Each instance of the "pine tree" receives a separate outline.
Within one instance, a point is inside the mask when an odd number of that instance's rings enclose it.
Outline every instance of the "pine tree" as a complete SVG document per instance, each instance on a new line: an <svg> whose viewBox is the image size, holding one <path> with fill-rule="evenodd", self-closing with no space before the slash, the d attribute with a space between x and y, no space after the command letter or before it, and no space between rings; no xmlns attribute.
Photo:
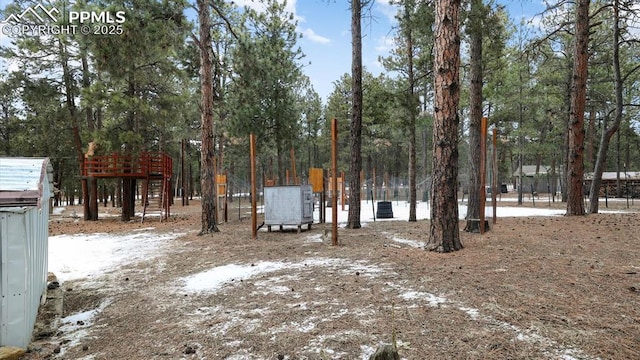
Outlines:
<svg viewBox="0 0 640 360"><path fill-rule="evenodd" d="M571 92L571 105L569 131L568 181L567 215L584 215L583 185L584 175L584 164L583 160L584 150L584 116L585 112L588 64L589 24L589 0L579 0L577 4L575 26L575 44L573 78Z"/></svg>
<svg viewBox="0 0 640 360"><path fill-rule="evenodd" d="M458 130L459 120L458 109L460 94L459 72L460 56L460 39L459 20L460 0L438 0L435 4L435 30L434 67L435 87L433 146L433 174L432 178L430 234L426 249L441 252L448 252L460 250L463 246L460 240L458 214L457 192L458 184Z"/></svg>

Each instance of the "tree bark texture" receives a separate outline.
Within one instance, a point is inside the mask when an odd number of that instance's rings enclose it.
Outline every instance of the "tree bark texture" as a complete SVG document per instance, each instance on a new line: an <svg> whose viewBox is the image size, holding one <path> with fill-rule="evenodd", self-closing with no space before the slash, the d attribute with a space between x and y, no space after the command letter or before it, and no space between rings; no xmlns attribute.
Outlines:
<svg viewBox="0 0 640 360"><path fill-rule="evenodd" d="M484 189L481 189L480 178L481 174L480 163L481 148L480 139L481 135L482 107L482 89L483 83L482 60L482 0L473 0L471 4L472 5L468 28L470 39L470 106L469 143L469 192L465 231L470 232L480 232L480 222L475 219L480 219L480 208L481 204L480 197L485 195Z"/></svg>
<svg viewBox="0 0 640 360"><path fill-rule="evenodd" d="M579 0L576 11L575 42L574 62L571 95L571 108L569 128L568 173L567 216L584 215L585 211L583 197L584 159L584 142L585 138L584 121L584 116L586 100L586 90L588 63L589 21L589 0Z"/></svg>
<svg viewBox="0 0 640 360"><path fill-rule="evenodd" d="M122 180L122 204L121 221L130 221L134 211L133 210L135 206L134 202L135 200L135 190L133 180L131 177L123 177Z"/></svg>
<svg viewBox="0 0 640 360"><path fill-rule="evenodd" d="M91 218L90 220L95 221L99 220L98 219L98 178L92 177L89 182L89 206L90 210Z"/></svg>
<svg viewBox="0 0 640 360"><path fill-rule="evenodd" d="M417 222L416 208L417 204L416 173L416 112L418 104L415 100L415 85L414 64L413 60L414 54L412 30L411 26L407 25L405 34L405 38L407 49L408 73L408 83L407 96L409 137L409 165L408 169L409 183L409 222ZM405 15L407 24L411 24L410 12L414 9L407 8L405 4Z"/></svg>
<svg viewBox="0 0 640 360"><path fill-rule="evenodd" d="M459 119L458 110L460 91L459 79L460 49L459 16L460 0L437 0L435 7L434 86L435 93L434 116L433 151L430 234L426 249L441 252L449 252L462 249L459 230L457 195L458 177L458 139Z"/></svg>
<svg viewBox="0 0 640 360"><path fill-rule="evenodd" d="M207 234L220 231L217 226L216 190L214 174L214 160L215 156L213 122L213 93L211 47L211 42L210 9L207 1L203 0L197 0L199 27L200 73L201 97L201 138L202 142L201 147L201 212L201 228L200 235Z"/></svg>
<svg viewBox="0 0 640 360"><path fill-rule="evenodd" d="M351 0L352 20L351 26L352 32L352 117L350 131L350 155L349 178L349 206L347 227L351 229L357 229L361 227L360 218L361 207L360 200L360 173L362 166L361 148L362 118L362 47L361 24L361 10L362 8L360 0Z"/></svg>
<svg viewBox="0 0 640 360"><path fill-rule="evenodd" d="M89 185L89 208L90 220L97 221L98 219L98 201L97 197L98 189L98 185L97 178L91 178ZM82 50L81 53L82 75L82 86L84 90L88 90L91 86L90 75L90 71L86 51ZM90 133L94 132L96 129L96 125L93 114L93 108L87 105L84 110L87 123L87 128Z"/></svg>
<svg viewBox="0 0 640 360"><path fill-rule="evenodd" d="M596 158L595 144L596 130L596 126L595 124L597 120L596 116L597 111L594 105L590 111L590 115L586 129L585 139L586 143L586 153L585 166L587 171L593 170L595 168Z"/></svg>
<svg viewBox="0 0 640 360"><path fill-rule="evenodd" d="M566 113L564 117L564 132L563 136L564 144L562 148L562 175L559 176L561 189L561 202L567 202L568 198L568 183L567 185L569 167L568 166L569 140L569 126L571 115L571 97L572 75L572 71L567 71L565 79L564 104L563 109L565 109Z"/></svg>

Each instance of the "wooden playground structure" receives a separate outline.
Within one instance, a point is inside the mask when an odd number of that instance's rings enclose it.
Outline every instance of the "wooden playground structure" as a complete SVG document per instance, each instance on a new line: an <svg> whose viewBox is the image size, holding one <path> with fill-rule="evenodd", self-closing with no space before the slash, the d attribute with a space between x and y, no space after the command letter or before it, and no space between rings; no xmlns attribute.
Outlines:
<svg viewBox="0 0 640 360"><path fill-rule="evenodd" d="M161 221L170 218L170 207L172 198L171 185L173 162L171 157L164 153L142 152L135 156L116 154L86 157L83 163L82 172L83 179L100 178L118 178L135 180L139 179L143 181L141 190L143 211L142 216L142 222L146 215L152 212L159 214ZM91 200L97 209L97 196L90 196Z"/></svg>

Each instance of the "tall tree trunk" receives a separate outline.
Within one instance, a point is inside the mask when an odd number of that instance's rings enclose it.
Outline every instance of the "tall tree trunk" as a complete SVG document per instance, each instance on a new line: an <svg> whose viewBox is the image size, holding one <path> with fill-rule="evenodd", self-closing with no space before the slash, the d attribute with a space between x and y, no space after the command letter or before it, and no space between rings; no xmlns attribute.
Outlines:
<svg viewBox="0 0 640 360"><path fill-rule="evenodd" d="M569 169L568 165L569 149L569 125L571 117L571 97L572 75L572 71L567 71L564 85L565 85L564 108L566 111L564 118L564 129L563 136L564 144L562 152L562 176L560 176L561 190L561 198L562 202L568 202L568 177Z"/></svg>
<svg viewBox="0 0 640 360"><path fill-rule="evenodd" d="M280 133L281 135L280 129L276 126L275 134L276 140L276 156L277 178L277 185L285 185L286 179L286 173L284 157L284 142L282 138L281 140Z"/></svg>
<svg viewBox="0 0 640 360"><path fill-rule="evenodd" d="M81 51L82 75L82 81L83 89L88 90L91 84L90 72L86 50ZM93 115L93 111L92 107L87 105L85 112L86 119L87 123L87 128L90 133L96 130L95 121Z"/></svg>
<svg viewBox="0 0 640 360"><path fill-rule="evenodd" d="M83 215L84 220L92 220L91 212L89 206L89 192L87 179L83 176L82 171L84 160L84 153L82 149L82 143L80 135L80 129L78 111L75 104L73 89L72 76L69 67L69 56L65 44L63 44L62 40L58 40L62 68L63 70L63 78L65 89L65 97L71 123L73 140L75 148L77 161L78 170L80 174L83 203Z"/></svg>
<svg viewBox="0 0 640 360"><path fill-rule="evenodd" d="M519 66L518 71L519 82L518 85L519 94L518 107L518 130L519 134L518 165L518 182L518 205L523 205L524 177L523 171L524 161L524 139L523 120L524 116L523 112L523 94L524 80L522 74L522 70Z"/></svg>
<svg viewBox="0 0 640 360"><path fill-rule="evenodd" d="M135 180L130 177L124 177L122 180L122 206L121 221L130 221L135 214ZM136 93L136 80L132 69L127 76L128 87L126 94L129 99L134 100ZM128 131L135 132L135 123L136 111L135 106L131 105L133 107L128 110L126 125L126 130ZM124 155L133 160L133 154L137 151L136 146L129 141L124 144ZM131 172L131 169L127 168L133 164L130 163L125 165L124 173ZM133 65L131 69L136 68Z"/></svg>
<svg viewBox="0 0 640 360"><path fill-rule="evenodd" d="M586 155L585 166L587 171L593 171L595 167L596 157L595 147L595 143L596 131L595 133L596 114L597 110L593 107L591 108L589 120L587 125L586 138L587 147L586 148Z"/></svg>
<svg viewBox="0 0 640 360"><path fill-rule="evenodd" d="M429 175L429 167L428 144L428 138L429 136L427 127L425 126L422 130L421 134L422 140L422 170L423 184L422 189L426 192L428 188L428 183L427 185L426 180ZM423 195L424 200L427 200L425 196Z"/></svg>
<svg viewBox="0 0 640 360"><path fill-rule="evenodd" d="M471 3L471 11L469 21L467 28L470 36L470 113L469 136L469 192L465 231L470 232L480 232L480 223L476 219L480 219L480 208L481 204L480 197L485 195L485 190L481 188L480 180L481 174L480 164L481 162L481 145L480 140L481 134L482 110L482 89L483 83L482 60L482 9L483 5L482 0L473 0Z"/></svg>
<svg viewBox="0 0 640 360"><path fill-rule="evenodd" d="M88 183L89 197L88 201L89 205L90 220L97 221L98 219L98 205L97 192L98 182L96 177L92 177ZM86 49L82 49L81 53L82 75L82 83L83 89L88 90L91 84L90 79L90 72ZM93 110L91 106L84 108L88 131L92 133L95 129L95 122L93 116Z"/></svg>
<svg viewBox="0 0 640 360"><path fill-rule="evenodd" d="M569 129L568 179L567 215L584 215L583 187L584 169L583 157L584 153L584 116L586 100L586 90L588 63L589 21L589 6L590 0L579 0L576 12L575 41L574 66L571 96L571 109Z"/></svg>
<svg viewBox="0 0 640 360"><path fill-rule="evenodd" d="M405 35L406 39L408 67L408 84L407 95L409 138L409 166L408 170L409 180L409 222L417 222L416 208L417 204L416 173L416 111L418 108L415 97L415 84L414 65L413 61L414 53L413 41L410 12L413 11L413 6L409 9L405 3L405 19L407 26Z"/></svg>
<svg viewBox="0 0 640 360"><path fill-rule="evenodd" d="M201 129L202 133L201 156L201 202L202 210L201 219L202 221L200 235L208 234L219 231L217 224L217 204L214 174L214 159L215 155L214 142L213 101L213 93L211 47L212 40L211 35L210 9L207 1L203 0L197 0L199 27L200 25L198 42L200 54L201 111Z"/></svg>
<svg viewBox="0 0 640 360"><path fill-rule="evenodd" d="M361 148L362 118L362 48L361 25L361 12L362 6L360 0L351 0L352 20L351 24L352 36L352 115L350 131L350 153L349 184L350 190L348 220L347 227L351 229L357 229L361 227L360 218L361 203L360 202L360 172L362 167Z"/></svg>
<svg viewBox="0 0 640 360"><path fill-rule="evenodd" d="M457 251L463 248L460 238L459 228L457 194L458 178L458 134L459 120L458 110L460 91L459 76L460 54L459 12L460 6L460 0L437 0L435 4L434 88L435 92L433 145L433 152L430 235L425 249L441 252Z"/></svg>
<svg viewBox="0 0 640 360"><path fill-rule="evenodd" d="M616 197L621 199L622 195L622 187L620 171L621 171L621 141L620 132L617 132L616 135Z"/></svg>
<svg viewBox="0 0 640 360"><path fill-rule="evenodd" d="M57 159L54 168L54 185L57 189L62 190L63 188L63 167L64 159ZM61 197L62 191L58 191L54 193L54 207L62 206Z"/></svg>
<svg viewBox="0 0 640 360"><path fill-rule="evenodd" d="M623 103L622 88L623 82L620 69L619 49L620 39L619 16L619 1L615 0L613 9L614 13L613 59L614 77L614 89L616 100L615 116L614 121L611 127L607 129L607 122L609 115L608 108L604 108L605 112L603 123L603 132L601 137L589 194L589 213L598 213L599 205L598 201L603 172L605 167L610 141L614 133L620 133L620 125L622 118ZM594 118L595 110L592 116Z"/></svg>
<svg viewBox="0 0 640 360"><path fill-rule="evenodd" d="M607 129L608 115L603 118L603 128L600 140L600 144L598 150L598 154L589 191L589 210L588 212L593 214L598 213L599 207L599 201L598 203L600 189L602 181L602 174L606 165L606 160L611 138L614 132L612 131L613 127Z"/></svg>

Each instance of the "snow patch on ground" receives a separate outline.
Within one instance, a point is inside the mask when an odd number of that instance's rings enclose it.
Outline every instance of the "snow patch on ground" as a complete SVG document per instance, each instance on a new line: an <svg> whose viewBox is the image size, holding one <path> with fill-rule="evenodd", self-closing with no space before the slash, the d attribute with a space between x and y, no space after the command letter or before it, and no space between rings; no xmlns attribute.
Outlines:
<svg viewBox="0 0 640 360"><path fill-rule="evenodd" d="M81 343L81 341L89 335L90 329L96 316L102 312L110 303L110 300L106 300L101 303L98 308L70 315L61 319L61 324L59 331L64 334L63 338L65 341L65 347L71 347L76 346ZM61 348L61 354L64 354L64 348Z"/></svg>
<svg viewBox="0 0 640 360"><path fill-rule="evenodd" d="M447 303L447 299L443 297L434 295L430 293L413 291L408 291L400 295L400 297L406 300L424 300L430 305L428 306L436 307Z"/></svg>
<svg viewBox="0 0 640 360"><path fill-rule="evenodd" d="M48 268L49 272L53 272L60 282L98 276L116 270L120 265L142 261L158 256L167 246L167 242L178 237L183 234L177 233L164 234L148 232L138 232L130 234L107 234L103 233L93 234L59 235L49 237Z"/></svg>
<svg viewBox="0 0 640 360"><path fill-rule="evenodd" d="M392 240L399 243L407 245L411 247L418 248L424 248L426 244L423 242L412 240L395 237L393 237Z"/></svg>
<svg viewBox="0 0 640 360"><path fill-rule="evenodd" d="M178 280L180 283L184 284L183 289L188 292L201 292L212 293L217 291L226 285L246 280L265 274L283 270L301 270L308 266L319 267L327 267L338 271L343 275L354 275L362 276L373 278L383 273L384 270L376 266L368 265L362 261L356 262L352 262L342 259L320 258L311 258L299 263L281 262L260 262L253 264L230 264L219 266ZM278 277L272 277L270 278L256 282L255 285L266 285L270 286L270 292L275 293L281 293L284 291L277 285Z"/></svg>
<svg viewBox="0 0 640 360"><path fill-rule="evenodd" d="M191 292L214 292L226 284L235 281L245 280L260 274L277 271L286 268L286 264L281 262L261 262L256 264L242 265L231 264L219 266L203 272L181 279L185 284L185 289Z"/></svg>
<svg viewBox="0 0 640 360"><path fill-rule="evenodd" d="M305 238L305 242L314 243L322 243L323 241L324 235L322 234L312 234L314 235L310 235Z"/></svg>

